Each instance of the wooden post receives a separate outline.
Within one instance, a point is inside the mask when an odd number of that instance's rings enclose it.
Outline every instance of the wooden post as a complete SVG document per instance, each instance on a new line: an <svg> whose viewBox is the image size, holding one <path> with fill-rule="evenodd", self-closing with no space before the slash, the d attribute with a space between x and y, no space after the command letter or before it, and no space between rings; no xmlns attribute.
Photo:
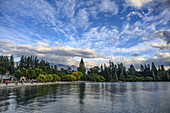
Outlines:
<svg viewBox="0 0 170 113"><path fill-rule="evenodd" d="M27 81L27 68L26 70L26 83Z"/></svg>

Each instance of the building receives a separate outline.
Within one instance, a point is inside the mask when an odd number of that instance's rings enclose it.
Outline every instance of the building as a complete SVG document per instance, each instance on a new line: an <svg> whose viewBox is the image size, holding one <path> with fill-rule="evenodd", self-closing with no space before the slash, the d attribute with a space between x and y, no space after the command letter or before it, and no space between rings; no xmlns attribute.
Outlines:
<svg viewBox="0 0 170 113"><path fill-rule="evenodd" d="M14 62L14 68L17 68L18 67L20 63L18 62Z"/></svg>

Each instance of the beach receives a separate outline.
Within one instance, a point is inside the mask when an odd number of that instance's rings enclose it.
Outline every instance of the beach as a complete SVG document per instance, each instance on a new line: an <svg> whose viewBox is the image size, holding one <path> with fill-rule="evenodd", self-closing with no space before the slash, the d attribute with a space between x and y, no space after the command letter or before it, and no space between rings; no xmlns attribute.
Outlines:
<svg viewBox="0 0 170 113"><path fill-rule="evenodd" d="M40 83L25 83L21 84L23 83L18 83L17 85L14 83L8 83L8 85L6 86L6 84L5 83L1 84L0 83L0 88L5 87L17 87L29 86L33 86L46 85L59 84L64 84L77 83L83 83L88 81L74 81L62 82L64 81L60 82L62 81L59 81L55 82L48 82L44 83L46 82L42 83L38 82Z"/></svg>

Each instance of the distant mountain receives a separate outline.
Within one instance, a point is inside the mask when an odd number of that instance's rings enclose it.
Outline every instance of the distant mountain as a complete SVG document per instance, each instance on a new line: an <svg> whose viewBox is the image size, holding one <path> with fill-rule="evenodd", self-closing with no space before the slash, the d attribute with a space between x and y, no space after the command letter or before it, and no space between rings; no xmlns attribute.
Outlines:
<svg viewBox="0 0 170 113"><path fill-rule="evenodd" d="M73 65L69 66L70 65L58 64L50 63L50 66L52 66L56 65L58 69L65 68L63 69L68 69L68 67L71 67L71 69L77 71L77 67Z"/></svg>

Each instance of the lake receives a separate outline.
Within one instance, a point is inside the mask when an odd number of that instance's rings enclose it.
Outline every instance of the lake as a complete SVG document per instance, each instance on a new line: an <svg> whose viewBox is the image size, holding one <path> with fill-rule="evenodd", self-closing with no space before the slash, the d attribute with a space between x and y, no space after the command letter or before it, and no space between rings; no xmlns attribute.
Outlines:
<svg viewBox="0 0 170 113"><path fill-rule="evenodd" d="M27 113L25 112L32 113L68 113L66 112L73 113L170 113L170 82L134 82L112 83L106 82L102 83L90 82L85 83L60 84L55 85L33 86L27 86L15 88L0 88L0 112L11 113Z"/></svg>

